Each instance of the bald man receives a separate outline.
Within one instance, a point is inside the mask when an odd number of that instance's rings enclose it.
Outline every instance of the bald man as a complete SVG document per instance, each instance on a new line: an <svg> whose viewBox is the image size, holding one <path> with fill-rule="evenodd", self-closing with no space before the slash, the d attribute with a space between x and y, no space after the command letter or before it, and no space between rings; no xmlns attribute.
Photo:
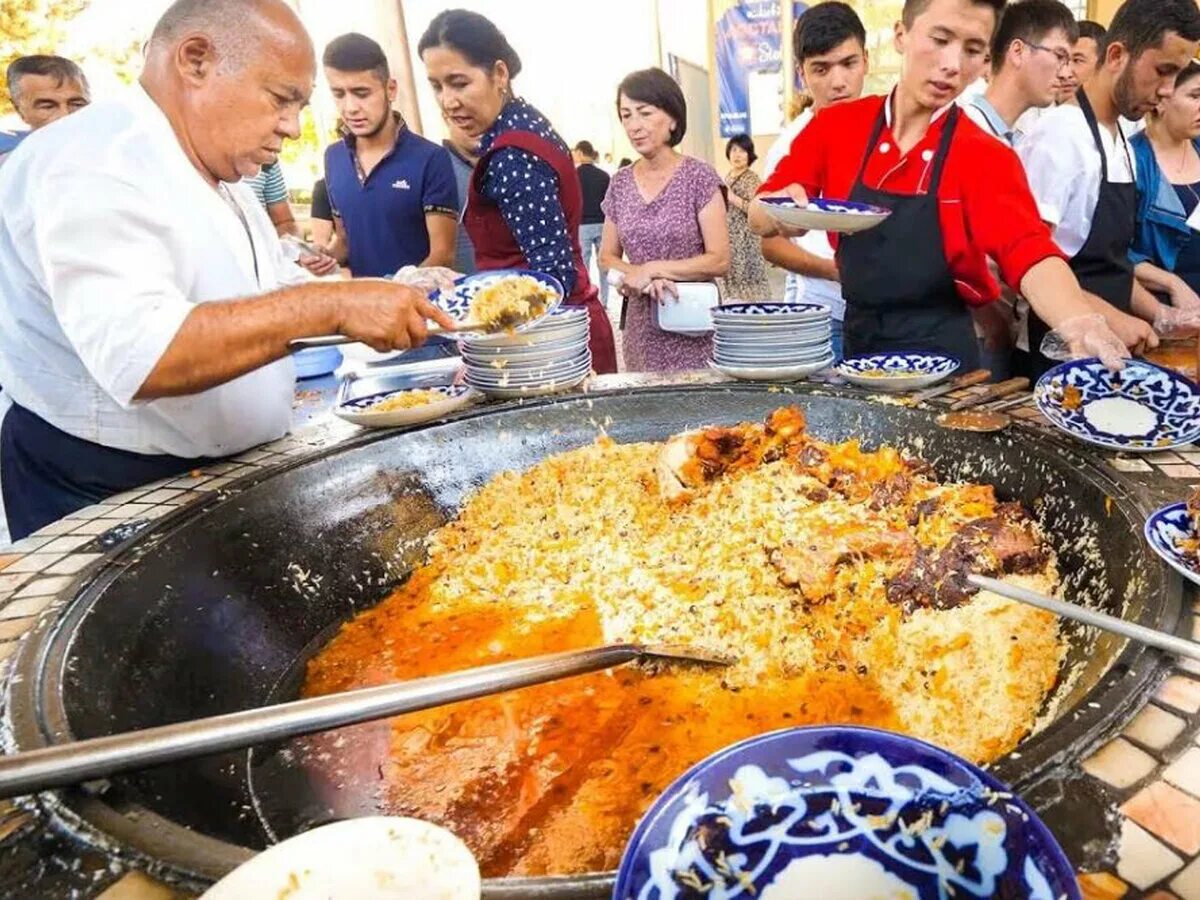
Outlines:
<svg viewBox="0 0 1200 900"><path fill-rule="evenodd" d="M179 0L168 9L152 33L143 76L127 95L97 103L26 139L32 152L16 153L0 171L0 380L6 407L0 427L0 490L6 523L13 539L114 494L282 436L289 429L295 379L287 343L295 338L338 332L383 351L412 347L426 338L426 318L451 323L417 291L385 281L316 282L284 257L270 221L242 180L276 160L284 140L300 135L299 115L313 88L315 51L297 16L283 0Z"/></svg>

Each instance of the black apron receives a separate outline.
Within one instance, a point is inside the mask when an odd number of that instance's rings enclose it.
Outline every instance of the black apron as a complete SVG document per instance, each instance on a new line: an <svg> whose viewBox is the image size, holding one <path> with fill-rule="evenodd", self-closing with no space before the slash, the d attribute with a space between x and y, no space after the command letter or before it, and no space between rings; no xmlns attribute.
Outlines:
<svg viewBox="0 0 1200 900"><path fill-rule="evenodd" d="M979 345L970 313L961 299L945 257L937 193L959 114L957 106L950 109L933 163L926 193L913 195L896 194L866 187L861 179L885 124L885 109L881 109L849 197L853 201L889 208L892 214L874 228L840 238L837 259L846 305L844 335L846 355L899 350L933 350L959 357L966 372L978 367Z"/></svg>
<svg viewBox="0 0 1200 900"><path fill-rule="evenodd" d="M1086 241L1068 263L1083 289L1097 295L1122 312L1131 312L1134 279L1133 266L1128 257L1128 251L1135 237L1137 204L1135 183L1113 183L1108 180L1107 158L1096 118L1084 91L1080 89L1077 93L1078 102L1090 129L1101 161L1099 194ZM1029 317L1029 343L1032 378L1036 379L1058 363L1041 355L1040 347L1050 329L1031 309ZM1118 126L1118 138L1129 155L1128 145Z"/></svg>
<svg viewBox="0 0 1200 900"><path fill-rule="evenodd" d="M102 446L66 433L15 403L7 412L0 427L0 486L11 540L15 541L73 512L124 491L168 477L180 475L216 460L204 458L189 459L166 455L141 454Z"/></svg>

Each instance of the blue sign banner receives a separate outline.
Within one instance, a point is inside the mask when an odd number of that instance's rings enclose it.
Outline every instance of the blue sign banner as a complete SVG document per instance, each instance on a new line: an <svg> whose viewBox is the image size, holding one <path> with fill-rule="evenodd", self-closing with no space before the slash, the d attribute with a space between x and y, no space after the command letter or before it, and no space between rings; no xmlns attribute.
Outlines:
<svg viewBox="0 0 1200 900"><path fill-rule="evenodd" d="M718 88L720 136L725 139L741 133L754 134L750 111L750 82L752 73L761 74L781 73L782 67L781 0L726 0L727 7L716 23L716 61ZM765 123L772 132L779 123Z"/></svg>

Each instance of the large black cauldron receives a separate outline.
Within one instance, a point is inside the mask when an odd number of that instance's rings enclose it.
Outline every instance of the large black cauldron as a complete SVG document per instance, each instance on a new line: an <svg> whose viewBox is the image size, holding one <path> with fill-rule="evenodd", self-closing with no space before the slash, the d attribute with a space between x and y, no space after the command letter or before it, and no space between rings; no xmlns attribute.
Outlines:
<svg viewBox="0 0 1200 900"><path fill-rule="evenodd" d="M12 745L18 750L287 700L300 667L337 624L383 597L419 559L419 539L454 514L466 494L501 470L525 468L549 454L585 445L603 428L618 442L657 439L702 424L757 420L786 401L802 405L814 434L829 441L860 437L868 447L889 442L932 461L941 477L992 482L1003 497L1024 500L1051 534L1071 596L1145 624L1174 628L1180 603L1180 584L1144 547L1140 535L1146 508L1125 486L1066 443L1020 428L995 437L941 430L928 413L827 391L798 390L794 395L750 386L638 390L479 411L430 428L375 434L279 472L240 483L233 493L163 520L91 574L57 618L42 622L22 648L9 689L8 723ZM316 820L304 781L248 777L255 755L242 752L171 766L42 797L57 824L84 839L198 886L222 875L269 841L265 817L279 837ZM1028 795L1052 797L1066 762L1077 758L1128 715L1155 680L1159 658L1153 652L1067 626L1074 644L1042 729L994 768L997 775ZM603 877L490 882L488 896L603 897L610 888Z"/></svg>

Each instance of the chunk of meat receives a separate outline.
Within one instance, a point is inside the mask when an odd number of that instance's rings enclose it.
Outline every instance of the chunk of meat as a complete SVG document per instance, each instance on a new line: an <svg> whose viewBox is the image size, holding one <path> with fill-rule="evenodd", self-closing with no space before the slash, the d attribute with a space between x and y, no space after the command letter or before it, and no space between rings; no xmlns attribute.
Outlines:
<svg viewBox="0 0 1200 900"><path fill-rule="evenodd" d="M768 561L778 571L780 582L786 586L798 588L804 598L810 602L820 602L832 594L839 569L849 563L865 559L900 561L913 557L918 549L914 540L906 531L890 530L863 530L835 540L802 544L790 541L768 552Z"/></svg>
<svg viewBox="0 0 1200 900"><path fill-rule="evenodd" d="M902 505L905 501L912 486L912 479L903 474L891 476L882 484L872 490L869 508L874 511L880 511L885 509Z"/></svg>
<svg viewBox="0 0 1200 900"><path fill-rule="evenodd" d="M1191 523L1193 532L1200 533L1200 489L1197 489L1188 499L1186 503L1186 507Z"/></svg>
<svg viewBox="0 0 1200 900"><path fill-rule="evenodd" d="M674 436L666 442L656 464L656 473L661 493L668 499L680 499L727 473L751 468L783 457L792 443L804 439L805 419L802 411L795 407L784 407L772 411L765 424L746 423L725 427L711 427Z"/></svg>
<svg viewBox="0 0 1200 900"><path fill-rule="evenodd" d="M940 552L921 548L906 569L887 583L887 599L909 611L922 607L946 609L961 605L978 591L965 580L969 574L995 575L1035 573L1041 571L1049 560L1049 551L1019 503L1000 504L994 516L969 523Z"/></svg>

